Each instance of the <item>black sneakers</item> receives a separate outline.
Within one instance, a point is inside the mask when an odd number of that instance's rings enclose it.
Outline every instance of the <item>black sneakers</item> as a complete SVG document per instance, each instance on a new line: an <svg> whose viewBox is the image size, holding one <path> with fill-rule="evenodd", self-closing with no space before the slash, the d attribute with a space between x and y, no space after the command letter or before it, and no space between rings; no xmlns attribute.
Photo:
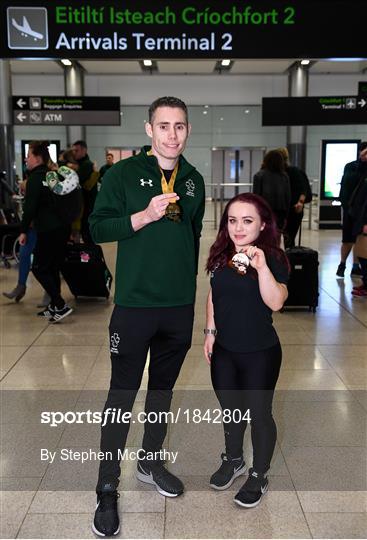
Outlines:
<svg viewBox="0 0 367 540"><path fill-rule="evenodd" d="M351 269L350 275L353 277L361 277L362 275L362 270L359 264L353 264L352 271Z"/></svg>
<svg viewBox="0 0 367 540"><path fill-rule="evenodd" d="M55 312L54 307L53 309L50 303L45 309L37 313L37 316L48 318L54 317L53 316Z"/></svg>
<svg viewBox="0 0 367 540"><path fill-rule="evenodd" d="M53 311L53 315L49 318L49 323L57 323L73 312L73 309L66 304L65 304L63 308L59 309L55 308Z"/></svg>
<svg viewBox="0 0 367 540"><path fill-rule="evenodd" d="M336 274L339 277L344 277L346 265L344 265L346 264L341 262L338 266Z"/></svg>
<svg viewBox="0 0 367 540"><path fill-rule="evenodd" d="M61 321L61 320L73 312L73 309L65 303L63 307L60 309L55 308L57 307L52 307L50 303L44 310L43 310L37 313L37 315L41 317L48 318L48 322L53 323L57 323Z"/></svg>
<svg viewBox="0 0 367 540"><path fill-rule="evenodd" d="M92 530L96 535L104 537L107 536L113 536L118 534L120 529L120 525L117 505L117 501L119 497L119 493L111 486L109 488L97 492L97 505L92 526Z"/></svg>
<svg viewBox="0 0 367 540"><path fill-rule="evenodd" d="M167 497L175 497L180 495L184 492L184 487L182 482L165 468L162 462L158 461L149 463L148 461L139 461L137 467L137 478L143 482L154 485L160 494Z"/></svg>
<svg viewBox="0 0 367 540"><path fill-rule="evenodd" d="M252 468L249 471L249 475L247 480L241 488L234 498L235 503L243 507L249 508L257 506L260 502L262 497L268 489L268 485L269 483L267 477L258 473Z"/></svg>
<svg viewBox="0 0 367 540"><path fill-rule="evenodd" d="M237 459L233 459L228 454L222 453L221 455L222 463L219 469L211 476L210 481L210 487L217 490L224 490L231 486L234 480L239 476L244 474L246 469L245 463L242 457Z"/></svg>

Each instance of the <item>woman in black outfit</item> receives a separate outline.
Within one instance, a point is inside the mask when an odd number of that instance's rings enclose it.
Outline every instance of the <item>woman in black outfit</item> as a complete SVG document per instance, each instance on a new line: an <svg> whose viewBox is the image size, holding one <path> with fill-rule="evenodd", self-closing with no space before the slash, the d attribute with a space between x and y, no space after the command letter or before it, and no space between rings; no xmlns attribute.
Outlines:
<svg viewBox="0 0 367 540"><path fill-rule="evenodd" d="M32 224L37 233L37 240L33 255L32 272L51 299L49 306L37 315L48 318L49 322L57 323L73 311L65 302L61 295L60 268L65 256L67 242L70 235L70 225L64 223L57 213L52 194L46 182L46 175L49 170L50 157L48 149L49 141L31 141L26 161L29 174L21 224L21 234L19 240L21 245L25 245L28 233Z"/></svg>
<svg viewBox="0 0 367 540"><path fill-rule="evenodd" d="M265 200L251 192L235 196L226 206L217 237L211 248L206 269L211 275L211 286L207 303L207 325L205 332L204 354L211 367L211 374L213 386L222 408L226 450L222 457L222 465L210 478L210 487L220 490L228 488L238 476L244 474L246 468L243 458L243 439L246 426L250 416L253 451L253 466L249 471L249 477L235 497L235 502L241 506L248 507L257 506L268 487L267 475L276 442L276 427L272 414L272 399L280 368L282 353L278 337L272 323L272 311L280 310L287 296L288 263L283 251L279 247L279 234L273 213Z"/></svg>
<svg viewBox="0 0 367 540"><path fill-rule="evenodd" d="M265 154L262 166L259 172L254 175L253 182L253 193L261 196L267 201L275 215L278 228L282 233L285 228L291 200L291 191L289 178L286 172L284 159L281 153L277 150L270 150Z"/></svg>

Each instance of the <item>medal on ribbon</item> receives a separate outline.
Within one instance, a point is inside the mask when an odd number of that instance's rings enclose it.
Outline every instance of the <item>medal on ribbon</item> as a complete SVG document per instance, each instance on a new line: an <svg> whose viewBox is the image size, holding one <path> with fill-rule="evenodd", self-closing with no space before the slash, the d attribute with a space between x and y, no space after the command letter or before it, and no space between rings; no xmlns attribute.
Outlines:
<svg viewBox="0 0 367 540"><path fill-rule="evenodd" d="M250 259L246 254L242 252L237 252L239 253L235 253L235 254L229 262L229 266L233 268L235 270L241 275L245 275L247 272L248 267L250 263Z"/></svg>
<svg viewBox="0 0 367 540"><path fill-rule="evenodd" d="M165 217L170 220L174 222L180 222L181 218L182 210L180 206L176 201L175 198L169 200L169 203L165 211ZM163 170L159 167L161 174L161 180L162 192L165 194L174 192L174 186L176 178L178 171L178 162L177 162L170 179L168 183L166 179ZM147 151L147 155L153 155L152 150Z"/></svg>

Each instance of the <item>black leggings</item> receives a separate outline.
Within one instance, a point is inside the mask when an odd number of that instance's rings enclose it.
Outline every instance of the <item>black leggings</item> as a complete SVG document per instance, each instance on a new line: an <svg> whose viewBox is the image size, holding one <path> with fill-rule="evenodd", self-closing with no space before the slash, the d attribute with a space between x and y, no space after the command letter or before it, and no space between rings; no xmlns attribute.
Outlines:
<svg viewBox="0 0 367 540"><path fill-rule="evenodd" d="M231 352L223 348L216 342L214 346L211 364L211 376L214 389L223 410L227 408L231 411L238 409L243 417L249 408L251 421L251 434L253 450L253 467L259 473L264 473L269 469L276 441L277 432L275 423L272 413L272 403L274 390L279 374L282 356L281 347L279 343L268 349L247 353L239 353ZM246 419L238 422L239 411L232 415L232 421L223 424L225 437L226 453L235 459L243 455L243 438L247 423Z"/></svg>
<svg viewBox="0 0 367 540"><path fill-rule="evenodd" d="M194 309L192 305L174 307L148 308L128 308L115 306L109 327L112 370L109 394L104 408L121 410L121 415L125 412L131 412L140 385L147 357L148 350L150 350L148 389L145 404L145 413L169 412L172 396L172 390L176 381L187 352L191 345ZM109 415L106 425L102 423L101 436L101 449L104 453L111 452L112 456L100 462L97 490L101 490L104 484L109 483L116 487L119 483L120 469L120 457L125 445L129 429L129 423L115 423ZM154 415L151 422L144 423L144 434L142 447L145 451L156 452L161 449L167 432L167 423L163 417L161 421L155 421Z"/></svg>
<svg viewBox="0 0 367 540"><path fill-rule="evenodd" d="M61 295L60 270L65 257L67 242L70 235L70 226L65 226L48 232L37 232L37 239L35 248L33 254L33 258L32 271L34 275L43 288L51 298L51 306L60 309L66 304Z"/></svg>

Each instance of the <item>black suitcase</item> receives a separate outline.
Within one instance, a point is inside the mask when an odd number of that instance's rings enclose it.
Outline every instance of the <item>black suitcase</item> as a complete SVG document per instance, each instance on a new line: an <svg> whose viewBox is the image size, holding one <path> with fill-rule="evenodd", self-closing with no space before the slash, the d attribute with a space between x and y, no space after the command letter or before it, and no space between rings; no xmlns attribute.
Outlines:
<svg viewBox="0 0 367 540"><path fill-rule="evenodd" d="M310 248L299 246L285 250L291 267L288 285L288 297L284 305L286 307L307 307L315 313L318 305L318 268L319 264L318 257L318 252Z"/></svg>
<svg viewBox="0 0 367 540"><path fill-rule="evenodd" d="M74 244L68 244L65 259L61 269L61 272L72 293L76 298L80 296L95 297L103 297L108 298L110 294L110 290L112 282L112 276L106 265L101 247L98 245Z"/></svg>

